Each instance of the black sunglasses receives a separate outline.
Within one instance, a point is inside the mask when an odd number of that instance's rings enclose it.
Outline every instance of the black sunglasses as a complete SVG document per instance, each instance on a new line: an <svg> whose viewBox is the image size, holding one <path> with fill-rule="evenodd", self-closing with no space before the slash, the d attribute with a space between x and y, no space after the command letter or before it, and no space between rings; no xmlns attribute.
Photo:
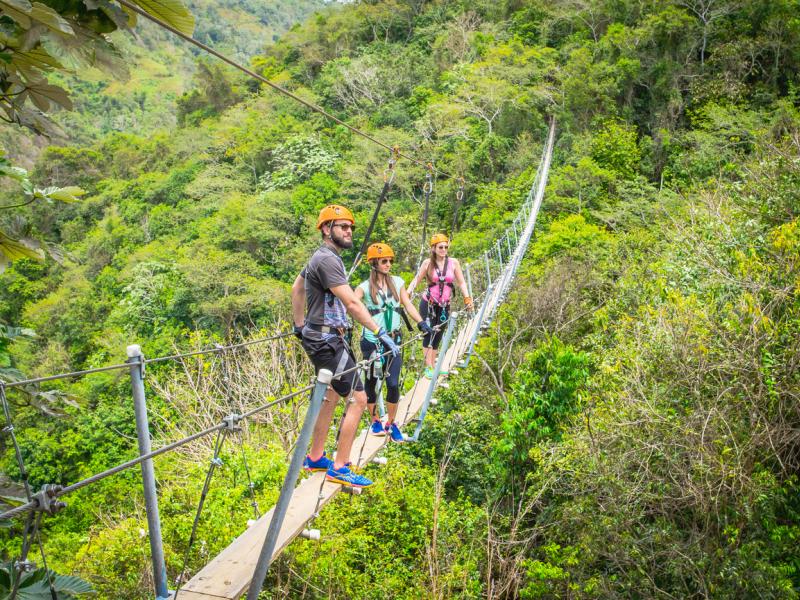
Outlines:
<svg viewBox="0 0 800 600"><path fill-rule="evenodd" d="M379 264L383 264L381 265L387 264L391 265L393 263L393 259L391 258L382 258L384 259L379 259Z"/></svg>

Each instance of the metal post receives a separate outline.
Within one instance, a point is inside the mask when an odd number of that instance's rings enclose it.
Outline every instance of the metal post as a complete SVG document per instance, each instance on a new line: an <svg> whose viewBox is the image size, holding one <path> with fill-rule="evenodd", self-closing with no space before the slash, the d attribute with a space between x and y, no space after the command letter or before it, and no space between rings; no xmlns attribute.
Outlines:
<svg viewBox="0 0 800 600"><path fill-rule="evenodd" d="M322 403L328 386L332 380L333 374L328 369L321 369L318 374L316 383L311 395L311 401L293 453L289 468L286 474L281 491L272 516L266 537L261 550L247 595L247 600L257 600L263 585L286 513L297 482L302 465Z"/></svg>
<svg viewBox="0 0 800 600"><path fill-rule="evenodd" d="M485 264L487 277L487 290L491 285L491 273L488 254L488 251L484 253Z"/></svg>
<svg viewBox="0 0 800 600"><path fill-rule="evenodd" d="M475 345L482 325L485 313L491 297L491 286L482 304L472 336L464 361L464 367L468 366Z"/></svg>
<svg viewBox="0 0 800 600"><path fill-rule="evenodd" d="M468 293L471 298L473 297L472 283L471 279L470 264L472 263L467 263L465 266L465 270L466 282L468 290Z"/></svg>
<svg viewBox="0 0 800 600"><path fill-rule="evenodd" d="M513 229L515 240L515 247L518 243L519 239L517 228L517 220L515 220L513 224Z"/></svg>
<svg viewBox="0 0 800 600"><path fill-rule="evenodd" d="M169 596L156 487L152 459L142 461L141 466L145 505L147 518L156 595L157 600L166 600ZM151 452L151 443L143 378L144 374L144 359L140 345L132 345L127 347L127 362L131 364L130 371L139 450L140 456Z"/></svg>
<svg viewBox="0 0 800 600"><path fill-rule="evenodd" d="M421 410L420 414L420 418L414 433L413 437L407 439L414 442L418 441L421 430L437 381L441 371L445 356L447 352L454 330L458 314L454 312L450 315L447 328L443 337L440 351Z"/></svg>

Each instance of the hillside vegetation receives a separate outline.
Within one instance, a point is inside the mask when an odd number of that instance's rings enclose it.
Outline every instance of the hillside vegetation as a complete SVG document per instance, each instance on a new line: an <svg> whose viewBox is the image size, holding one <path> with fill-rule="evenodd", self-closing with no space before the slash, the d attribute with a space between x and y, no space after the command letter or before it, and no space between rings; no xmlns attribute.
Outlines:
<svg viewBox="0 0 800 600"><path fill-rule="evenodd" d="M322 542L295 541L271 570L264 597L408 598L797 597L800 593L800 423L798 331L800 324L800 115L797 92L800 52L800 4L795 0L730 1L526 0L503 2L437 2L386 0L325 7L251 59L259 72L382 140L467 180L465 199L455 212L456 180L438 179L428 229L452 231L454 256L477 257L514 218L534 175L550 116L558 123L556 154L539 224L514 290L466 369L442 392L419 444L388 448L389 466L368 468L378 484L360 496L337 499L317 520ZM79 185L89 192L80 202L0 211L2 229L48 240L64 249L62 262L17 260L0 277L0 322L36 331L0 345L0 360L30 377L117 362L127 344L140 342L149 357L287 326L289 284L319 241L313 226L319 209L334 200L352 207L363 232L381 187L388 153L299 105L207 62L176 108L180 126L146 135L116 130L84 144L47 148L31 172L37 186ZM68 483L136 454L128 381L105 373L45 387L58 393L12 396L15 424L33 485ZM88 578L103 598L149 598L148 554L138 473L132 471L70 496L68 510L44 521L44 542L54 569ZM305 359L291 339L283 346L236 355L237 379L224 390L217 358L152 369L147 390L159 444L208 425L227 410L227 399L243 410L302 383L310 375ZM243 456L247 461L261 509L274 504L303 402L254 423L224 450L189 557L189 571L197 570L241 532L252 515ZM201 443L157 461L169 575L179 575L211 448ZM406 280L420 253L423 167L400 160L395 185L373 236L394 246ZM1 532L0 546L8 557L19 551L19 527ZM12 449L4 447L3 471L19 477ZM15 191L3 189L0 205L14 203Z"/></svg>
<svg viewBox="0 0 800 600"><path fill-rule="evenodd" d="M127 70L127 76L114 78L100 68L73 68L71 72L51 75L51 81L64 87L72 98L74 110L57 112L52 115L59 128L53 138L61 145L88 145L113 132L126 132L146 136L155 131L174 128L180 116L179 99L216 73L220 67L211 66L199 55L199 51L148 21L144 20L137 26L135 36L117 31L110 36L125 58L116 73ZM192 0L187 5L195 18L194 36L244 64L287 29L324 5L323 0L261 1L230 0L226 1ZM0 121L0 140L14 161L27 168L32 165L49 140Z"/></svg>

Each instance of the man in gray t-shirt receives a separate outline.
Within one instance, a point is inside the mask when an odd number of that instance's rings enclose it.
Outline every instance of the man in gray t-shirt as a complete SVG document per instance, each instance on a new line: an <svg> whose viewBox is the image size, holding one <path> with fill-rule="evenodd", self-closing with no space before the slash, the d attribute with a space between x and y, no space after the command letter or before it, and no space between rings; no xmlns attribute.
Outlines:
<svg viewBox="0 0 800 600"><path fill-rule="evenodd" d="M335 328L349 328L349 321L343 302L329 290L334 287L348 284L343 262L340 255L324 243L312 256L307 266L301 274L304 279L307 307L305 324L323 325Z"/></svg>
<svg viewBox="0 0 800 600"><path fill-rule="evenodd" d="M304 469L311 471L325 471L328 480L352 487L365 487L373 484L370 480L351 471L348 466L352 446L367 400L352 351L345 337L349 324L348 314L378 337L385 351L390 351L396 356L399 350L393 339L374 322L367 309L355 295L348 282L340 252L353 246L354 219L351 212L342 206L330 205L321 210L316 227L321 232L323 244L312 256L308 264L296 279L292 288L292 306L295 331L301 339L303 347L314 365L317 373L324 368L330 370L334 376L314 428L311 450L304 463ZM340 396L346 397L352 393L352 402L342 422L335 462L327 458L324 448L336 404Z"/></svg>

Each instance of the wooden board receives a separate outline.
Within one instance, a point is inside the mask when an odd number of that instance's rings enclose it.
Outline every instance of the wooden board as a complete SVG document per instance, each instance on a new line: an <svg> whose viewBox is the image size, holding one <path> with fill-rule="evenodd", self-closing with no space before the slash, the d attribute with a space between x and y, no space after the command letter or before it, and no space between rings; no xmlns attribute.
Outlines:
<svg viewBox="0 0 800 600"><path fill-rule="evenodd" d="M273 514L271 509L238 537L182 587L178 596L179 600L236 600L247 591ZM287 513L281 528L273 555L273 559L284 550L292 540L300 534L314 514L320 496L319 511L342 489L341 485L324 481L325 474L319 471L301 481L293 493ZM389 440L387 436L369 436L369 428L365 428L355 440L352 451L353 462L361 467L371 462ZM422 376L401 400L398 409L398 419L403 427L406 415L410 422L421 408L431 382ZM462 328L445 355L443 364L445 369L450 369L456 362L458 353L466 351L472 333L477 325L477 316L471 319L467 326Z"/></svg>

